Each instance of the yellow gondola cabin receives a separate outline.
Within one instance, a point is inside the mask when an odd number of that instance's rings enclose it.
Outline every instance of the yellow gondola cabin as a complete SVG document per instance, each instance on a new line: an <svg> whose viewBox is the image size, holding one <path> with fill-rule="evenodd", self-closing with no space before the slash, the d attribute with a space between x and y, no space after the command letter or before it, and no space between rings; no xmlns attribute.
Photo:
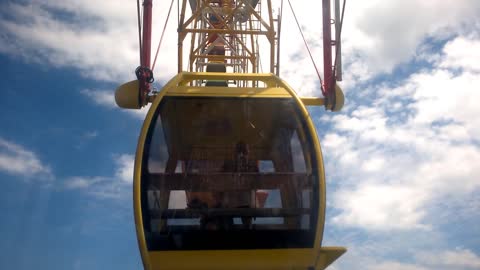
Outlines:
<svg viewBox="0 0 480 270"><path fill-rule="evenodd" d="M193 45L196 39L199 47L190 51L190 72L182 72L181 41L179 45L179 73L166 83L159 92L151 94L149 88L153 75L149 68L149 61L144 60L136 72L138 80L120 86L115 95L117 104L124 108L139 108L146 104L151 103L140 134L135 161L133 197L136 229L139 247L145 269L324 269L346 251L341 247L322 247L326 203L325 175L321 150L315 128L305 105L321 105L339 110L343 104L343 95L339 87L334 85L334 99L300 98L287 84L274 74L274 55L271 55L271 73L256 73L258 60L238 53L259 50L254 48L241 50L244 45L234 41L238 36L262 32L253 26L252 18L259 8L259 1L218 1L190 1L193 17L183 24L186 1L183 1L179 32L180 42L190 30ZM250 25L249 29L232 29L237 25ZM254 73L248 73L247 62L252 66ZM144 8L151 7L151 0L144 3ZM194 23L196 27L187 29L188 23ZM271 28L265 34L272 35Z"/></svg>

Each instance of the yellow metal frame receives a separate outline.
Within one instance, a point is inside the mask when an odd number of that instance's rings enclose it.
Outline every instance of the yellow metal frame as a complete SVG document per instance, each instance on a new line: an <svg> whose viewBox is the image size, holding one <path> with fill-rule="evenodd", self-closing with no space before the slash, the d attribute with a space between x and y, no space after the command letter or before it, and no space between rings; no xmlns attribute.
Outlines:
<svg viewBox="0 0 480 270"><path fill-rule="evenodd" d="M145 119L140 135L137 148L135 161L133 198L134 202L134 213L138 243L145 269L153 269L151 265L161 265L163 269L291 269L305 269L313 266L317 269L324 269L347 250L342 247L321 247L325 218L326 194L325 174L321 149L316 130L302 98L298 97L294 90L285 82L273 74L206 73L199 73L181 72L171 79L155 97ZM164 96L178 96L180 95L253 97L258 98L293 97L301 110L302 117L306 120L308 131L312 134L314 150L318 159L316 164L319 169L319 209L314 248L292 249L244 250L200 251L162 251L148 252L145 242L140 200L141 196L141 175L145 142L155 112ZM189 83L194 80L238 80L246 80L265 82L266 88L233 88L223 89L223 87L188 87ZM311 98L304 100L310 102Z"/></svg>
<svg viewBox="0 0 480 270"><path fill-rule="evenodd" d="M321 106L325 105L325 99L314 97L299 97L293 89L277 76L271 73L228 73L206 72L181 72L176 75L166 84L158 95L172 95L176 96L181 95L212 96L221 96L225 97L229 96L246 97L294 97L299 99L304 106ZM263 82L266 87L202 87L188 86L194 80L223 80L227 81L242 80L257 82ZM151 96L149 102L154 102L157 96Z"/></svg>
<svg viewBox="0 0 480 270"><path fill-rule="evenodd" d="M233 37L247 53L247 57L241 57L249 60L252 66L253 72L257 72L258 69L257 64L256 50L254 44L254 36L265 36L270 44L270 72L275 72L275 38L276 34L274 25L274 21L271 6L271 0L267 0L268 7L268 23L263 19L257 10L253 8L244 0L239 0L237 7L232 7L230 1L220 8L228 15L224 18L211 6L212 0L202 0L198 1L197 10L190 15L186 20L185 16L187 0L182 1L178 31L178 72L183 72L183 42L188 34L192 35L189 64L192 72L195 59L204 57L199 55L200 50L205 43L194 49L194 40L197 33L218 34L231 34ZM243 4L247 9L251 17L259 21L264 30L257 29L243 30L239 30L233 29L227 22L233 21L235 11ZM208 10L215 15L219 19L219 23L225 28L199 28L197 24L199 23L204 9ZM237 35L243 35L250 36L252 45L250 49ZM250 18L249 22L250 28L252 22ZM225 55L223 59L228 59Z"/></svg>

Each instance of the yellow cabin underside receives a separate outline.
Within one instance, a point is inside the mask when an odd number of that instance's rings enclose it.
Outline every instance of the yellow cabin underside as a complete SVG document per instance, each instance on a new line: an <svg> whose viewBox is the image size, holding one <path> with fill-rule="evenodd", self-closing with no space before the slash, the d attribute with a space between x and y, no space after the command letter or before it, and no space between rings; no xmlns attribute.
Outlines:
<svg viewBox="0 0 480 270"><path fill-rule="evenodd" d="M178 252L174 251L166 252L149 252L148 256L149 260L152 265L158 265L163 267L151 269L160 269L183 270L189 269L208 270L240 269L244 270L248 269L269 270L298 270L303 270L311 268L318 269L324 269L344 253L346 249L342 247L322 247L318 253L313 249L295 249L273 250L240 250L218 251L186 251Z"/></svg>

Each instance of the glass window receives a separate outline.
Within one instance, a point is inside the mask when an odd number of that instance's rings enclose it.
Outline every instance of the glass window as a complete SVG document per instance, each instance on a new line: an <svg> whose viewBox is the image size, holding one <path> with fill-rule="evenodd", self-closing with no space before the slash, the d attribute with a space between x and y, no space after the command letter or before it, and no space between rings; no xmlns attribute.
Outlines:
<svg viewBox="0 0 480 270"><path fill-rule="evenodd" d="M165 97L158 108L148 133L145 147L142 180L142 209L147 245L150 250L246 249L271 248L297 248L313 246L317 219L318 206L313 201L318 201L317 174L318 168L312 168L315 158L311 137L293 99L241 98L219 98Z"/></svg>

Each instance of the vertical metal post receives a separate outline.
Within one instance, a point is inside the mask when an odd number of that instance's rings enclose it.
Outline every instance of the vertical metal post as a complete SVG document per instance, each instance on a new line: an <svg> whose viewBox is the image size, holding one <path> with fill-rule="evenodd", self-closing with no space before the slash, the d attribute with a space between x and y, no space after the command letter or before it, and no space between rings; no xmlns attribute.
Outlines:
<svg viewBox="0 0 480 270"><path fill-rule="evenodd" d="M183 0L182 3L181 11L179 21L178 30L178 73L182 72L183 70L183 41L186 35L183 24L184 24L186 5L186 0ZM201 7L196 7L199 8Z"/></svg>
<svg viewBox="0 0 480 270"><path fill-rule="evenodd" d="M342 73L341 42L341 37L340 32L341 22L340 11L341 9L340 4L340 0L335 0L335 68L336 72L335 76L337 81L342 81Z"/></svg>
<svg viewBox="0 0 480 270"><path fill-rule="evenodd" d="M144 0L143 4L144 8L143 23L143 49L142 62L144 66L150 68L151 56L151 43L152 21L152 0Z"/></svg>
<svg viewBox="0 0 480 270"><path fill-rule="evenodd" d="M331 27L330 0L323 0L322 6L323 20L323 41L324 63L324 84L323 93L329 103L334 100L334 90L335 78L333 77L332 62L332 52Z"/></svg>
<svg viewBox="0 0 480 270"><path fill-rule="evenodd" d="M257 65L258 59L257 61L258 52L256 47L255 46L255 42L254 35L253 33L249 35L250 37L252 52L252 57L250 60L252 64L252 72L255 73L257 72ZM250 29L254 29L254 27L251 17L249 20L249 25ZM246 64L248 70L248 63L247 65Z"/></svg>
<svg viewBox="0 0 480 270"><path fill-rule="evenodd" d="M283 0L281 2L281 6L277 19L277 27L278 31L277 36L277 53L276 57L277 61L276 66L276 73L274 73L278 76L280 76L280 51L281 33L281 26L283 11Z"/></svg>
<svg viewBox="0 0 480 270"><path fill-rule="evenodd" d="M144 0L143 5L143 31L142 35L143 39L142 41L141 62L141 66L139 71L138 69L137 77L139 81L139 102L142 106L147 104L147 96L150 91L151 87L150 82L153 75L150 69L151 55L151 42L152 20L152 0Z"/></svg>
<svg viewBox="0 0 480 270"><path fill-rule="evenodd" d="M275 73L274 69L275 61L275 35L273 19L272 10L272 5L271 0L267 0L268 9L269 15L269 34L268 38L270 42L270 73Z"/></svg>

